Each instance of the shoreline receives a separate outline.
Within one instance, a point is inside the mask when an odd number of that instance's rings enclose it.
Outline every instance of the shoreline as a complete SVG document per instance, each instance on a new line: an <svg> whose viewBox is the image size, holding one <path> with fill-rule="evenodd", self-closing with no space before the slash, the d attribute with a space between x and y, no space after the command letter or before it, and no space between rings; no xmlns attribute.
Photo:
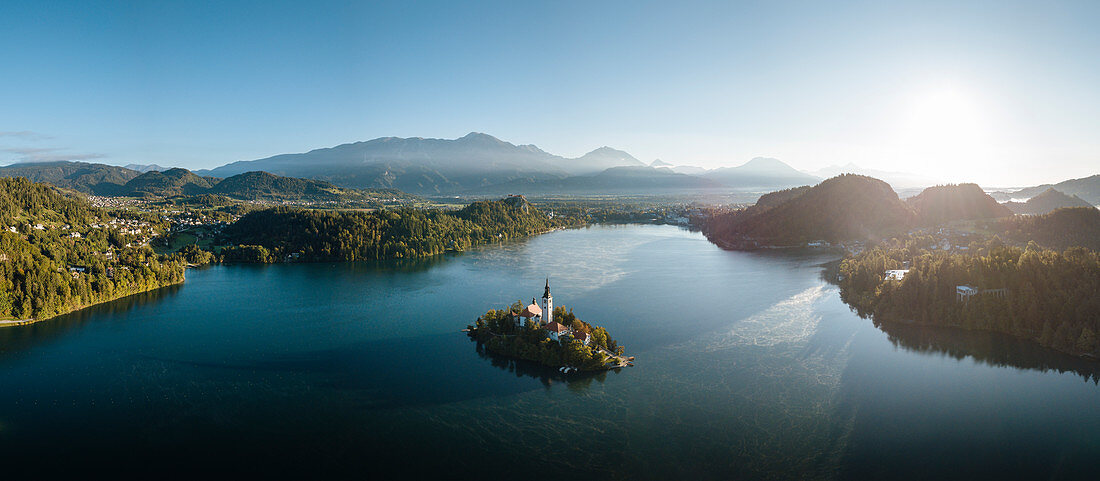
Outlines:
<svg viewBox="0 0 1100 481"><path fill-rule="evenodd" d="M599 368L587 369L581 368L574 366L553 366L545 364L536 359L530 359L505 353L499 352L490 347L488 343L477 340L477 329L463 329L462 331L473 341L484 348L485 352L491 353L493 355L508 359L525 361L534 363L549 369L572 369L572 372L599 372L620 369L627 367L633 367L634 356L619 355L614 354L605 349L597 347L598 352L605 354L609 359L613 359L617 362L613 365L605 364ZM488 331L491 336L495 337L503 335Z"/></svg>
<svg viewBox="0 0 1100 481"><path fill-rule="evenodd" d="M148 292L167 287L184 283L187 279L183 279L177 282L174 282L147 289L141 290L123 295L80 306L64 312L60 312L50 316L36 319L8 320L0 321L0 329L8 327L16 327L30 325L45 321L68 314L74 313L87 308L125 298L131 296Z"/></svg>
<svg viewBox="0 0 1100 481"><path fill-rule="evenodd" d="M911 326L958 330L970 332L976 332L997 334L1011 337L1015 339L1031 343L1038 347L1068 356L1097 363L1100 359L1092 354L1067 351L1055 347L1043 345L1034 338L1021 336L1013 333L998 330L979 328L972 328L961 326L920 322L913 320L900 320L894 319L882 320L871 314L870 318L874 324L887 324Z"/></svg>

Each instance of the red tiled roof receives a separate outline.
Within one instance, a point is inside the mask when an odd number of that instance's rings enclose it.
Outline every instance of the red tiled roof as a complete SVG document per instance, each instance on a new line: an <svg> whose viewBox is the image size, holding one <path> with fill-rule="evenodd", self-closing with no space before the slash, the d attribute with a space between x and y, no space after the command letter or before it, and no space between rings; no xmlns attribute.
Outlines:
<svg viewBox="0 0 1100 481"><path fill-rule="evenodd" d="M535 304L531 304L526 307L523 311L519 313L519 316L530 318L530 317L541 316L542 312L541 308Z"/></svg>
<svg viewBox="0 0 1100 481"><path fill-rule="evenodd" d="M588 339L589 335L587 333L580 331L576 331L573 333L573 337L578 340L582 341L582 342Z"/></svg>
<svg viewBox="0 0 1100 481"><path fill-rule="evenodd" d="M545 328L546 330L560 334L568 331L568 329L564 326L555 321L551 321Z"/></svg>

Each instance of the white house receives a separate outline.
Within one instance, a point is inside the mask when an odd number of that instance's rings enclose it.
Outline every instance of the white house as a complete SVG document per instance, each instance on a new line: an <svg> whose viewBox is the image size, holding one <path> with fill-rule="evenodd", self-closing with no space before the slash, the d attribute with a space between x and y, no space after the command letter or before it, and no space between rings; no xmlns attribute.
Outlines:
<svg viewBox="0 0 1100 481"><path fill-rule="evenodd" d="M545 328L548 332L551 339L556 341L560 339L560 336L569 332L569 329L555 321L552 321L546 325Z"/></svg>
<svg viewBox="0 0 1100 481"><path fill-rule="evenodd" d="M884 280L903 280L909 271L909 269L903 269L899 270L889 270L885 271L885 276Z"/></svg>

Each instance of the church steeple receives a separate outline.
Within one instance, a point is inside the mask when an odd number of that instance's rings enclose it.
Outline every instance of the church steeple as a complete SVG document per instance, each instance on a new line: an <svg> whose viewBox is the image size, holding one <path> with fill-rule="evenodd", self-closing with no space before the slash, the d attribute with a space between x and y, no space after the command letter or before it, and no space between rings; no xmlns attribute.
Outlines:
<svg viewBox="0 0 1100 481"><path fill-rule="evenodd" d="M549 323L553 321L553 301L552 296L550 291L550 287L548 277L546 280L544 296L543 297L543 306L544 312L543 316L546 323Z"/></svg>

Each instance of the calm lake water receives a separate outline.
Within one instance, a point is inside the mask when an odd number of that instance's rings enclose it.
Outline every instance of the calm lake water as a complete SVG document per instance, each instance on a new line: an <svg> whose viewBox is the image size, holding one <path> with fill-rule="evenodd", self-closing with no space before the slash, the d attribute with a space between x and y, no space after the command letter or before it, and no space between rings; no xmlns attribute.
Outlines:
<svg viewBox="0 0 1100 481"><path fill-rule="evenodd" d="M1100 390L1095 381L1099 366L996 335L898 326L879 328L851 313L822 274L823 253L746 253L721 251L698 234L667 226L602 226L560 232L452 256L384 263L221 266L189 271L186 284L113 302L36 325L0 330L0 460L6 475L86 475L97 471L132 476L239 475L380 478L432 476L441 479L545 478L590 473L605 479L865 478L1094 478L1100 455ZM549 275L556 304L571 307L579 317L607 328L637 361L633 369L564 378L551 371L485 356L460 330L486 310L539 296Z"/></svg>

